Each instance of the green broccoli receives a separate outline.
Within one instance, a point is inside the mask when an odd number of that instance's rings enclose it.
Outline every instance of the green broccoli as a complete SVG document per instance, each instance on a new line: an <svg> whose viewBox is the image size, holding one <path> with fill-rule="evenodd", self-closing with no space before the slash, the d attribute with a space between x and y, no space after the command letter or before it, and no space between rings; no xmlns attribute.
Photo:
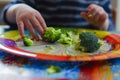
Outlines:
<svg viewBox="0 0 120 80"><path fill-rule="evenodd" d="M46 71L48 74L52 74L61 72L61 69L59 67L52 65L50 65L46 70Z"/></svg>
<svg viewBox="0 0 120 80"><path fill-rule="evenodd" d="M61 36L59 40L58 41L63 44L66 44L70 45L74 43L75 41L72 37L72 32L68 32L61 34Z"/></svg>
<svg viewBox="0 0 120 80"><path fill-rule="evenodd" d="M82 51L89 52L93 52L99 49L101 45L100 45L98 37L94 34L90 32L81 32L79 35L80 42L79 47L80 50Z"/></svg>
<svg viewBox="0 0 120 80"><path fill-rule="evenodd" d="M30 39L26 37L24 37L23 40L24 45L27 46L31 46L33 43L34 42Z"/></svg>
<svg viewBox="0 0 120 80"><path fill-rule="evenodd" d="M60 37L61 33L61 29L54 30L56 29L52 27L48 27L44 33L43 38L44 36L45 41L53 43L57 41Z"/></svg>

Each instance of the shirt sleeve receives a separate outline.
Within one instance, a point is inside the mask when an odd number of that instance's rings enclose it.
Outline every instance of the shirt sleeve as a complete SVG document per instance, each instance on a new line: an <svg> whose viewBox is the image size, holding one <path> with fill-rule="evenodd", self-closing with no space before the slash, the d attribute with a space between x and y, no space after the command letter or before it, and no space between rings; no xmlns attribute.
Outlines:
<svg viewBox="0 0 120 80"><path fill-rule="evenodd" d="M110 31L114 30L114 25L115 27L114 22L112 16L112 6L110 0L101 0L100 7L101 5L108 14L109 20L109 26L108 31Z"/></svg>

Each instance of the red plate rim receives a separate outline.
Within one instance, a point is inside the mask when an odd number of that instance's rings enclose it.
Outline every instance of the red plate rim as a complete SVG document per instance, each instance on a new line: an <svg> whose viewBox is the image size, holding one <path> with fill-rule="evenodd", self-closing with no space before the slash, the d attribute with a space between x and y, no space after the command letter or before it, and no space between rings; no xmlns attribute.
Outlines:
<svg viewBox="0 0 120 80"><path fill-rule="evenodd" d="M116 50L114 51L112 51L104 53L91 55L79 56L64 56L54 55L42 54L38 53L40 54L34 52L26 51L16 47L6 46L0 44L0 49L6 52L10 52L9 53L21 56L25 56L29 57L34 58L45 60L50 60L65 61L88 61L99 60L103 60L115 58L120 57L120 45L118 44L114 46L116 46Z"/></svg>
<svg viewBox="0 0 120 80"><path fill-rule="evenodd" d="M99 60L103 60L116 58L120 57L120 35L114 34L115 33L111 34L110 34L104 37L104 39L108 41L112 44L114 45L114 49L108 52L103 53L99 54L88 55L82 56L69 56L55 55L43 54L27 51L23 50L15 46L6 46L2 44L0 44L0 50L2 50L6 52L20 56L24 56L34 58L40 59L41 61L41 59L44 60L50 60L65 61L88 61ZM9 40L11 39L6 39L2 38L5 40ZM12 40L12 41L16 42L13 40Z"/></svg>

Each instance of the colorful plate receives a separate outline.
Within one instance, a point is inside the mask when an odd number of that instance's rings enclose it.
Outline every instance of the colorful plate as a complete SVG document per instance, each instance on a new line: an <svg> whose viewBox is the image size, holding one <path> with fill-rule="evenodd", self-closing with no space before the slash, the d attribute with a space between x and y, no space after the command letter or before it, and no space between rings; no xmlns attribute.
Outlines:
<svg viewBox="0 0 120 80"><path fill-rule="evenodd" d="M117 58L120 57L120 36L119 34L115 34L110 32L94 30L86 29L75 29L71 28L69 29L64 28L64 30L73 30L78 33L82 32L83 31L87 31L95 33L99 38L104 39L106 45L104 45L101 49L103 50L99 50L93 53L85 53L78 51L74 50L74 45L69 46L58 44L54 43L56 44L47 43L42 41L35 41L33 46L27 47L24 46L22 41L18 41L19 38L20 40L20 34L19 36L18 31L10 31L0 35L0 50L2 50L9 53L21 56L25 56L39 59L46 60L50 60L67 61L87 61L100 60L104 60L113 58ZM52 49L51 47L52 45Z"/></svg>

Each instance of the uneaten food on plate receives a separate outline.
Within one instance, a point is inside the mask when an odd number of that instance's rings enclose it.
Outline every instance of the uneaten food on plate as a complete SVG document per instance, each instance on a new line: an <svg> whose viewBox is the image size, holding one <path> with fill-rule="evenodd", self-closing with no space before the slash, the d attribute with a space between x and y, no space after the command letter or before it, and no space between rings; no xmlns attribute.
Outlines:
<svg viewBox="0 0 120 80"><path fill-rule="evenodd" d="M94 33L86 31L83 31L79 33L75 33L75 31L73 30L67 30L65 31L61 29L63 28L56 29L58 28L48 27L44 33L43 38L45 39L43 39L44 41L42 42L48 42L52 44L54 45L55 44L60 44L69 46L74 45L74 48L71 48L77 51L85 52L89 52L91 53L96 51L100 49L100 48L105 42L96 36ZM33 45L33 41L32 40L27 38L28 37L24 37L23 42L25 46L29 46ZM52 45L50 46L54 47ZM51 49L50 47L49 49Z"/></svg>
<svg viewBox="0 0 120 80"><path fill-rule="evenodd" d="M57 41L60 37L61 33L61 29L56 30L56 29L52 27L48 27L44 33L43 38L44 36L45 41L53 43Z"/></svg>
<svg viewBox="0 0 120 80"><path fill-rule="evenodd" d="M25 46L29 46L33 45L33 41L30 39L26 37L24 37L23 40L23 42Z"/></svg>
<svg viewBox="0 0 120 80"><path fill-rule="evenodd" d="M86 52L93 52L99 49L101 45L99 41L99 38L94 34L90 32L81 32L79 35L79 40L80 40L76 46L76 49Z"/></svg>
<svg viewBox="0 0 120 80"><path fill-rule="evenodd" d="M62 32L61 33L61 29L56 29L52 27L48 27L44 33L44 36L43 36L45 40L45 41L54 43L57 42L62 44L66 44L70 45L74 43L75 41L72 37L73 33L71 32L64 32L66 31Z"/></svg>

